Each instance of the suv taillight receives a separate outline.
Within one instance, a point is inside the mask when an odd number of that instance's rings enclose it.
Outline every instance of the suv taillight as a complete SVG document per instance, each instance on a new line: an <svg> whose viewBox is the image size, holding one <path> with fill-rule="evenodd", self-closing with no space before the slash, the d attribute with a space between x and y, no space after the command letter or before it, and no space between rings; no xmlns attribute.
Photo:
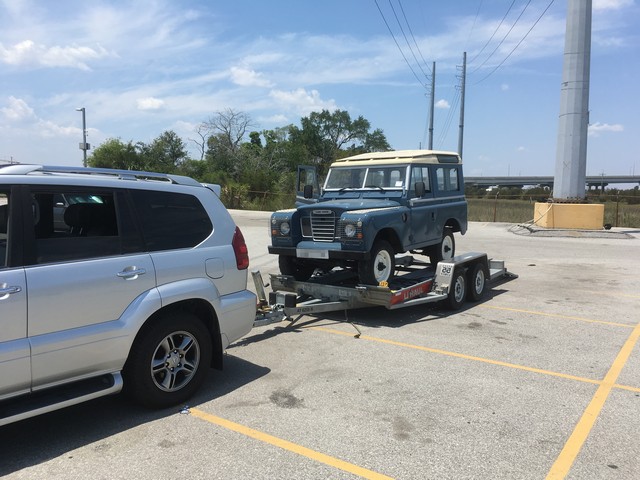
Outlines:
<svg viewBox="0 0 640 480"><path fill-rule="evenodd" d="M246 244L242 233L240 229L236 226L235 232L233 237L232 244L236 259L237 269L242 270L249 268L249 258L248 249Z"/></svg>

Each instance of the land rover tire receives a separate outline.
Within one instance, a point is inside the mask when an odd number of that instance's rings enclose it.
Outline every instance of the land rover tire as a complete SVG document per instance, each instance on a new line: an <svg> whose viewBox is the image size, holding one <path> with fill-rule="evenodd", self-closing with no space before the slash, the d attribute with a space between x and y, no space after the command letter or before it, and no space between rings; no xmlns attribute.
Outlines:
<svg viewBox="0 0 640 480"><path fill-rule="evenodd" d="M136 402L151 408L162 408L182 403L192 396L203 382L211 364L212 352L212 341L209 331L197 317L190 313L175 310L164 314L141 332L133 345L123 371L126 391Z"/></svg>
<svg viewBox="0 0 640 480"><path fill-rule="evenodd" d="M395 255L393 247L385 240L376 240L371 251L371 255L369 259L363 260L358 263L358 275L360 283L370 285L378 285L382 282L388 282L395 272Z"/></svg>
<svg viewBox="0 0 640 480"><path fill-rule="evenodd" d="M429 248L428 255L430 259L430 263L435 266L439 262L443 260L448 260L454 257L455 253L455 241L453 233L450 228L444 228L442 239L438 244Z"/></svg>

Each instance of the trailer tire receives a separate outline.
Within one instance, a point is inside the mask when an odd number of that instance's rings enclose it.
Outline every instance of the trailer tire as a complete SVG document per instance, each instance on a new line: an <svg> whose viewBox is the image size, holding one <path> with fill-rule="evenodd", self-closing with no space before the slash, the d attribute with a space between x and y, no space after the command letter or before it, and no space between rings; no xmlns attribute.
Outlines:
<svg viewBox="0 0 640 480"><path fill-rule="evenodd" d="M436 245L429 247L427 252L431 264L435 266L439 262L443 260L448 260L454 257L455 253L455 241L453 233L450 228L444 228L443 235L441 241Z"/></svg>
<svg viewBox="0 0 640 480"><path fill-rule="evenodd" d="M465 301L467 288L467 284L463 270L456 269L453 275L448 296L445 302L448 308L452 310L459 310L463 305Z"/></svg>
<svg viewBox="0 0 640 480"><path fill-rule="evenodd" d="M285 275L292 276L298 281L306 281L312 276L315 270L314 266L301 263L295 256L279 255L279 267L281 274Z"/></svg>
<svg viewBox="0 0 640 480"><path fill-rule="evenodd" d="M477 262L468 272L467 279L467 298L469 301L478 302L484 295L486 290L487 280L486 268L481 262Z"/></svg>
<svg viewBox="0 0 640 480"><path fill-rule="evenodd" d="M393 275L395 271L395 253L393 247L385 240L376 240L371 251L371 256L369 259L360 261L358 265L358 274L360 283L368 285L373 285L377 286L382 282L387 282Z"/></svg>

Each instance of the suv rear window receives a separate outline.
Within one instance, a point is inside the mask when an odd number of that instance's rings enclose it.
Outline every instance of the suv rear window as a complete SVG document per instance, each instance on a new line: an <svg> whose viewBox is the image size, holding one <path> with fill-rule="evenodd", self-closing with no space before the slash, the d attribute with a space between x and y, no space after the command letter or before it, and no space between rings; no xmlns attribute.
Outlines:
<svg viewBox="0 0 640 480"><path fill-rule="evenodd" d="M148 251L154 251L193 247L197 245L211 234L213 226L206 211L198 199L192 195L168 192L140 190L132 190L131 194L139 220Z"/></svg>

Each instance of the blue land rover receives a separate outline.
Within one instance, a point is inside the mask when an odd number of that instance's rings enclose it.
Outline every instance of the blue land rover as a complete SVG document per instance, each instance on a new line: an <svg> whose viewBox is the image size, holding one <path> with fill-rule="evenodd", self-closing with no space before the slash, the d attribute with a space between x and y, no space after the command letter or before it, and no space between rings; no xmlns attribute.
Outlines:
<svg viewBox="0 0 640 480"><path fill-rule="evenodd" d="M279 255L279 267L282 274L294 276L298 280L306 280L318 269L327 272L338 266L356 272L361 284L375 285L388 281L395 271L395 254L410 252L427 255L432 264L454 256L455 249L454 232L466 233L467 227L467 204L464 194L464 185L461 159L457 153L426 150L406 150L363 154L341 159L331 165L320 195L315 168L301 166L298 177L298 196L301 204L297 209L278 211L272 214L270 222L271 238L270 253Z"/></svg>

